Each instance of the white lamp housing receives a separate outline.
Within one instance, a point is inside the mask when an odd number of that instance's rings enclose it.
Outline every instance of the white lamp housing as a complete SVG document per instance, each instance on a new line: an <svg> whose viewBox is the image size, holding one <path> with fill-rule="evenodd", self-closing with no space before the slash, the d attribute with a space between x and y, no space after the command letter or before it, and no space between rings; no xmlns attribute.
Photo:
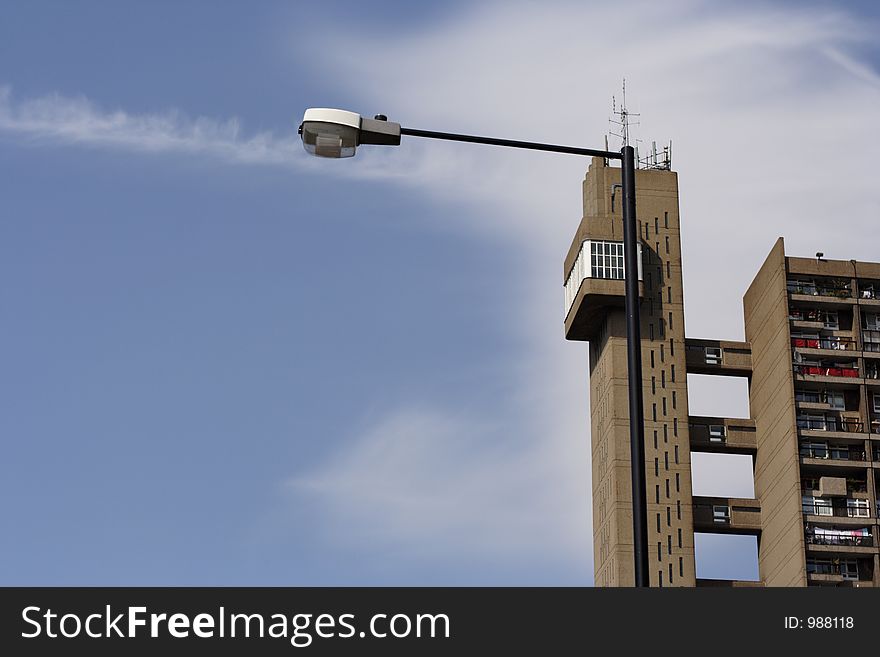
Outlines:
<svg viewBox="0 0 880 657"><path fill-rule="evenodd" d="M305 111L300 130L304 147L311 154L322 157L335 158L342 158L354 156L358 140L361 118L359 114L343 110L324 108L310 108Z"/></svg>

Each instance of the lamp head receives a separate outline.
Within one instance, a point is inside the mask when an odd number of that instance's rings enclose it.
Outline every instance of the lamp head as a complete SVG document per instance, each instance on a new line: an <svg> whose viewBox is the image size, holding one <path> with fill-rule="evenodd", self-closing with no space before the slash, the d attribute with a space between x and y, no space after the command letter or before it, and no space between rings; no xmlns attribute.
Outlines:
<svg viewBox="0 0 880 657"><path fill-rule="evenodd" d="M299 131L306 151L319 157L338 158L350 157L354 155L358 141L361 117L355 113L343 110L324 108L311 108L306 110Z"/></svg>
<svg viewBox="0 0 880 657"><path fill-rule="evenodd" d="M373 119L365 119L356 113L344 110L325 108L310 108L305 111L299 130L306 151L316 156L332 158L353 157L357 146L363 144L400 145L400 124L389 122L382 114Z"/></svg>

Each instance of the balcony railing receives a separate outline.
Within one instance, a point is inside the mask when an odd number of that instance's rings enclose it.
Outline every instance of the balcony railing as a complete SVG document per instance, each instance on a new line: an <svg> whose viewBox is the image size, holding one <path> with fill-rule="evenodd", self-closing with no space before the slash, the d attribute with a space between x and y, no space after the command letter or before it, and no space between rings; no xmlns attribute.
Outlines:
<svg viewBox="0 0 880 657"><path fill-rule="evenodd" d="M793 337L791 341L794 348L826 349L831 350L847 350L852 351L856 350L856 341L850 338L832 336L834 337L807 338L799 337Z"/></svg>
<svg viewBox="0 0 880 657"><path fill-rule="evenodd" d="M857 368L853 367L830 366L800 365L793 365L795 373L807 376L827 376L834 377L859 378L859 372Z"/></svg>
<svg viewBox="0 0 880 657"><path fill-rule="evenodd" d="M805 515L831 517L866 518L870 517L870 509L867 507L843 507L837 506L831 507L820 504L802 504L802 510Z"/></svg>
<svg viewBox="0 0 880 657"><path fill-rule="evenodd" d="M837 311L828 311L815 308L807 308L789 307L789 320L806 322L821 323L825 329L839 330L839 315Z"/></svg>
<svg viewBox="0 0 880 657"><path fill-rule="evenodd" d="M827 447L808 447L802 446L799 451L800 456L807 458L855 461L866 461L866 451L833 446Z"/></svg>
<svg viewBox="0 0 880 657"><path fill-rule="evenodd" d="M852 418L841 418L830 416L825 418L798 417L796 421L798 429L821 431L841 432L852 433L860 433L864 432L864 425L860 420Z"/></svg>
<svg viewBox="0 0 880 657"><path fill-rule="evenodd" d="M839 534L823 533L815 533L808 531L805 534L805 543L814 545L849 546L866 547L870 547L874 545L873 536L870 534L862 535L853 533L849 534L843 532Z"/></svg>
<svg viewBox="0 0 880 657"><path fill-rule="evenodd" d="M818 562L807 560L806 565L807 573L811 575L832 575L841 576L844 580L859 581L867 581L871 579L869 569L862 570L855 562L850 563Z"/></svg>
<svg viewBox="0 0 880 657"><path fill-rule="evenodd" d="M791 280L787 281L788 293L818 296L829 296L843 298L849 298L853 296L851 287L849 283L842 281L820 281L798 280Z"/></svg>

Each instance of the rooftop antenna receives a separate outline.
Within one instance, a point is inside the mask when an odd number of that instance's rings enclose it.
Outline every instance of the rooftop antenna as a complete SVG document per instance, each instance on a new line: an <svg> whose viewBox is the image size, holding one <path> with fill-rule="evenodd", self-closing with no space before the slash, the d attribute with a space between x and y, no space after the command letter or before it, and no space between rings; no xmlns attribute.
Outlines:
<svg viewBox="0 0 880 657"><path fill-rule="evenodd" d="M616 127L611 130L611 134L621 139L621 148L630 145L630 126L639 125L639 122L632 122L630 117L637 117L641 114L629 112L626 107L626 85L625 78L623 78L622 91L622 101L619 111L616 102L616 98L612 95L612 113L615 118L610 118L609 123ZM620 132L614 132L616 128Z"/></svg>

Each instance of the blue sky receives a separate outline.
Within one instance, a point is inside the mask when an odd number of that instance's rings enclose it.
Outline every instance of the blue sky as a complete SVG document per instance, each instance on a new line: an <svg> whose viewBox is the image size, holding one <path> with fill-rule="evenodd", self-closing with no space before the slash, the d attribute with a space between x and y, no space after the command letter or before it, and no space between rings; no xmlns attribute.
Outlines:
<svg viewBox="0 0 880 657"><path fill-rule="evenodd" d="M0 7L0 326L0 427L7 453L0 468L2 583L39 585L588 584L592 581L586 347L562 341L562 260L578 218L584 163L576 159L421 142L361 153L349 162L308 159L294 133L304 107L344 107L419 127L568 143L601 144L611 101L626 74L633 109L642 112L641 138L674 141L682 194L688 334L709 337L741 325L741 295L777 235L785 234L789 252L877 260L875 241L865 240L880 208L869 165L879 141L873 118L880 90L875 43L876 11L858 4L746 4L733 9L714 3L627 4L635 44L615 62L616 28L584 40L584 25L612 26L621 21L620 3L214 3L34 2ZM704 574L743 576L751 568L747 549L707 541L697 557ZM695 476L697 492L747 494L741 468L707 462ZM743 391L705 388L692 391L692 413L723 407ZM737 221L742 231L719 255L713 222ZM829 150L856 146L855 153L831 158Z"/></svg>

